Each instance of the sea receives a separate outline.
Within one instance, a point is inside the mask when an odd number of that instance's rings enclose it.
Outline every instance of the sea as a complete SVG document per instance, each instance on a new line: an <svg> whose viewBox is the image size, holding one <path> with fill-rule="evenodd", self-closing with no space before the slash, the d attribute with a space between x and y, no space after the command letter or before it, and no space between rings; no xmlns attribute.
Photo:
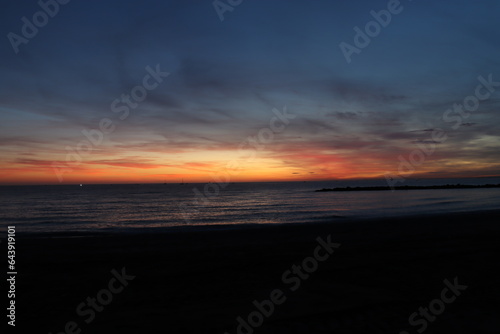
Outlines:
<svg viewBox="0 0 500 334"><path fill-rule="evenodd" d="M7 226L16 226L16 233L93 232L118 232L129 233L149 231L153 232L159 229L200 228L234 228L242 225L263 224L305 224L317 222L344 223L357 219L437 213L473 211L498 209L500 202L500 188L482 189L450 189L340 192L314 192L321 188L371 186L387 186L385 179L371 180L348 180L293 182L232 183L226 184L213 183L117 184L97 184L14 186L0 186L0 219L1 231L5 232ZM397 185L418 185L423 186L453 184L475 185L488 184L500 184L500 178L469 178L465 179L409 179Z"/></svg>

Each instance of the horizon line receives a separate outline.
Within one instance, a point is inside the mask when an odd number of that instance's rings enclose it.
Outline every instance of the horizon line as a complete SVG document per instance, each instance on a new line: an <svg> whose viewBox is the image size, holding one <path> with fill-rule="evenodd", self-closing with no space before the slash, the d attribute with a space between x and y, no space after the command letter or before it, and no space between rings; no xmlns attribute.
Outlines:
<svg viewBox="0 0 500 334"><path fill-rule="evenodd" d="M0 187L17 186L64 186L93 185L151 185L155 184L162 185L184 185L197 184L219 183L210 181L206 182L185 182L181 183L173 181L169 182L116 182L109 183L105 182L99 183L100 182L84 183L80 182L62 183L14 183L10 184L6 183L2 184L0 182ZM348 181L378 180L385 178L383 177L372 177L370 178L350 178L314 180L282 180L268 181L270 180L262 181L233 181L227 182L228 184L245 183L293 183L316 182L325 182ZM490 176L476 176L454 177L407 177L406 180L422 180L445 179L472 179L495 178L499 178L500 175L492 175Z"/></svg>

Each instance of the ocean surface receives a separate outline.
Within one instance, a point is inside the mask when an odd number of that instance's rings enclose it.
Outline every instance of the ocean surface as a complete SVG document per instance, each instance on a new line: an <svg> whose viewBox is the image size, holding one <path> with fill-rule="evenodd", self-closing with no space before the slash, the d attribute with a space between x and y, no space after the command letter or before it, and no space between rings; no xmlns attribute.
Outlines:
<svg viewBox="0 0 500 334"><path fill-rule="evenodd" d="M318 189L351 186L386 186L385 180L254 183L231 183L223 187L218 184L151 184L93 185L9 186L0 187L0 222L2 234L8 225L15 225L17 232L56 232L83 231L92 232L103 231L116 232L153 231L157 228L196 226L208 228L223 225L230 227L241 224L266 224L332 222L346 222L350 219L436 213L498 209L500 202L500 188L478 189L379 191L331 192L313 192ZM403 185L486 184L500 184L500 178L478 178L474 179L419 179L407 180Z"/></svg>

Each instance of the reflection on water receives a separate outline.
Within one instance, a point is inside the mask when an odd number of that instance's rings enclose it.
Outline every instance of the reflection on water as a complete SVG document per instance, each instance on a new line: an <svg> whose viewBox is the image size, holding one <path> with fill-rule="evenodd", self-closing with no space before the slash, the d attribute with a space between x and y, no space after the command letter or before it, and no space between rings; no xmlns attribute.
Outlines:
<svg viewBox="0 0 500 334"><path fill-rule="evenodd" d="M313 192L317 189L348 186L370 186L385 185L383 180L355 181L264 183L244 183L230 184L213 197L207 196L208 200L197 198L192 188L196 188L203 193L204 184L191 184L97 185L0 187L0 198L2 202L2 212L0 219L1 226L16 225L19 231L86 231L111 229L121 231L128 231L132 229L195 225L300 223L343 220L347 218L373 217L486 209L497 209L500 198L500 189L409 190L403 191ZM407 181L407 185L458 184L475 184L500 183L500 179L481 179L447 180L435 179L431 180Z"/></svg>

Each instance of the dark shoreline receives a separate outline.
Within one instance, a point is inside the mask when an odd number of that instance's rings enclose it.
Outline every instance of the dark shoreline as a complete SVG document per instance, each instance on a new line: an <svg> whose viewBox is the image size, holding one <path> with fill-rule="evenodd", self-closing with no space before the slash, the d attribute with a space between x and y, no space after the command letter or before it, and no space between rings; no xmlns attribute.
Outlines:
<svg viewBox="0 0 500 334"><path fill-rule="evenodd" d="M263 301L273 289L287 289L281 278L286 270L311 255L317 244L316 238L331 235L331 241L342 244L331 258L321 264L296 292L287 292L287 299L254 333L398 333L403 330L414 332L416 328L409 325L408 316L437 297L443 287L443 280L458 277L459 282L468 286L461 296L429 325L428 333L491 333L478 328L500 329L497 319L500 294L497 273L500 234L500 210L405 217L326 223L246 226L242 228L207 230L188 229L129 234L97 233L17 234L17 259L19 268L17 301L18 329L60 333L68 321L75 321L85 333L236 333L237 316L245 317L255 309L252 300ZM110 271L122 269L135 277L89 325L75 312L76 306L106 287L112 275Z"/></svg>
<svg viewBox="0 0 500 334"><path fill-rule="evenodd" d="M459 184L453 185L448 184L446 185L424 186L409 186L409 185L393 187L385 186L379 186L357 187L348 187L326 188L315 190L315 192L343 191L371 191L404 190L422 190L445 189L475 189L496 188L500 188L500 184L473 185L463 185Z"/></svg>

